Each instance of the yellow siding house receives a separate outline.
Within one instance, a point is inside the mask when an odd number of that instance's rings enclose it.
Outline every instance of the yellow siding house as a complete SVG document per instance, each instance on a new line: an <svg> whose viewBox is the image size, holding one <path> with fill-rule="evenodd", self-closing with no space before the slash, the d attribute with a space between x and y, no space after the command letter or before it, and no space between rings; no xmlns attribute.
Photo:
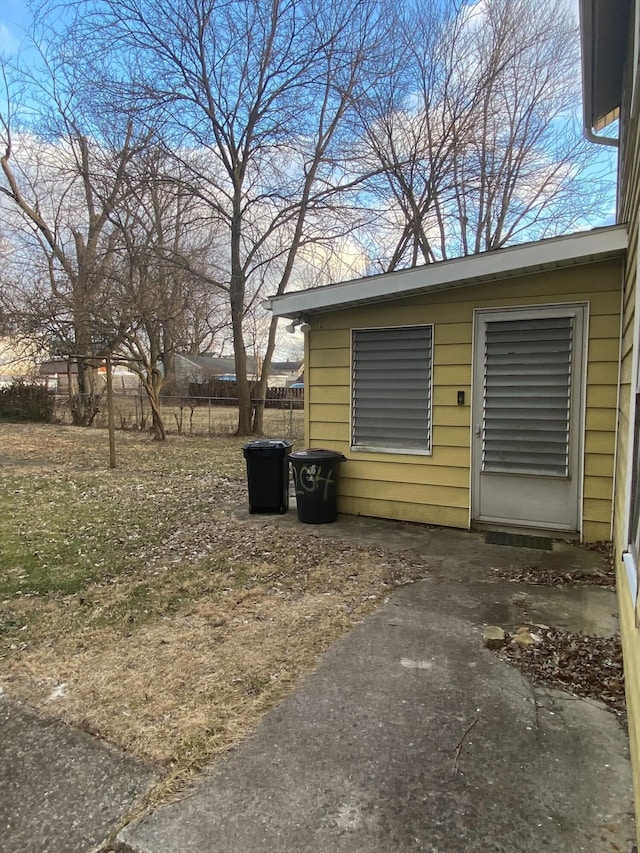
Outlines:
<svg viewBox="0 0 640 853"><path fill-rule="evenodd" d="M619 145L617 219L628 227L628 250L625 257L622 308L620 374L614 501L614 545L618 579L618 599L624 659L631 753L634 774L636 813L640 816L640 641L638 599L638 566L640 562L640 314L638 302L640 293L636 285L638 254L640 174L640 81L638 77L638 60L640 48L640 0L581 0L580 13L581 19L584 117L585 134L592 142Z"/></svg>
<svg viewBox="0 0 640 853"><path fill-rule="evenodd" d="M306 445L334 449L345 454L340 480L339 511L346 513L457 527L486 526L548 531L592 541L611 537L622 281L627 229L611 227L287 295L270 300L273 313L306 323Z"/></svg>
<svg viewBox="0 0 640 853"><path fill-rule="evenodd" d="M515 247L411 270L274 298L269 302L274 314L307 323L307 444L338 449L346 456L339 501L340 511L460 527L483 526L538 530L590 540L613 537L637 809L640 815L640 612L638 586L640 559L640 289L636 286L640 252L640 0L579 0L582 43L584 134L592 143L619 146L617 226Z"/></svg>

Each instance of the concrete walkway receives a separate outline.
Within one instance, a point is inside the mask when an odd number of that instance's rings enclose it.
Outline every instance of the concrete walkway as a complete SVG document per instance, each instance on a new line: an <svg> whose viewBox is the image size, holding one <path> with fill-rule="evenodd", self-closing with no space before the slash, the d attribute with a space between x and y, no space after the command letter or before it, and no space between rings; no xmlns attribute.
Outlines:
<svg viewBox="0 0 640 853"><path fill-rule="evenodd" d="M549 552L485 544L480 535L357 519L341 519L337 524L314 528L315 535L338 537L424 556L426 579L398 589L383 606L334 646L296 692L266 716L255 734L210 769L180 801L159 808L121 830L113 847L104 843L118 828L123 816L155 782L153 772L86 734L41 718L0 696L0 853L88 853L110 849L128 853L399 853L418 851L433 853L578 853L630 853L633 844L632 791L627 739L616 718L596 702L533 687L519 672L482 646L482 629L487 622L512 627L531 621L603 634L617 631L615 593L599 587L550 588L493 578L491 568L597 571L600 555L564 544ZM245 523L297 526L296 515L263 517L236 514Z"/></svg>
<svg viewBox="0 0 640 853"><path fill-rule="evenodd" d="M0 696L0 852L5 853L78 853L95 850L117 828L122 818L157 781L152 771L141 763L130 759L96 738L56 721L43 719L22 705Z"/></svg>
<svg viewBox="0 0 640 853"><path fill-rule="evenodd" d="M530 566L596 570L600 556L570 545L548 552L485 545L479 535L344 518L337 526L317 527L318 536L349 534L348 539L425 553L433 576L395 591L390 600L332 648L297 692L266 716L257 732L228 757L215 763L184 800L158 809L119 833L120 850L130 853L358 853L488 853L561 853L630 851L633 846L632 791L627 739L615 716L598 703L536 687L482 645L482 627L489 622L507 626L533 621L606 634L616 631L614 592L594 587L556 589L490 579L489 567ZM245 519L250 523L297 524L291 514L280 519Z"/></svg>

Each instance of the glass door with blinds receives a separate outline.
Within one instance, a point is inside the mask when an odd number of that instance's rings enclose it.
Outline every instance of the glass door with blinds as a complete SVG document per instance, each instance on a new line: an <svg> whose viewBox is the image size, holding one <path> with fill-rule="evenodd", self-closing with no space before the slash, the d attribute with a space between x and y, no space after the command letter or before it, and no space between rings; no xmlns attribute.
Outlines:
<svg viewBox="0 0 640 853"><path fill-rule="evenodd" d="M473 482L472 515L476 521L553 530L578 531L580 518L579 506L582 463L582 427L581 423L586 306L580 305L504 311L478 311L476 315L473 424Z"/></svg>

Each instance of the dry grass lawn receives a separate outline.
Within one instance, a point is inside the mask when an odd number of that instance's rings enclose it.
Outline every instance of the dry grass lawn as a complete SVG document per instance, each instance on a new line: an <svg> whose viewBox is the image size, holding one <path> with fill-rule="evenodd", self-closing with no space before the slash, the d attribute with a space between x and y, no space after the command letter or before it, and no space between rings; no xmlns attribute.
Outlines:
<svg viewBox="0 0 640 853"><path fill-rule="evenodd" d="M237 425L237 408L232 406L217 406L206 400L200 400L198 405L190 405L188 400L175 397L161 397L161 410L165 428L168 433L187 435L226 435L233 432ZM114 393L114 421L117 429L143 429L151 424L151 412L146 396L126 395ZM304 414L301 408L287 408L285 403L282 409L269 408L264 411L265 429L278 436L302 440L304 429ZM62 424L72 424L71 415L67 400L62 396L57 398L56 418ZM106 428L109 423L105 400L94 422L97 427Z"/></svg>
<svg viewBox="0 0 640 853"><path fill-rule="evenodd" d="M42 713L77 725L163 768L166 785L160 795L213 756L233 746L318 663L319 654L381 601L395 584L424 571L384 552L313 537L313 528L285 532L270 526L266 516L247 524L233 520L231 510L247 500L241 439L171 437L163 446L138 433L117 434L118 470L109 471L106 432L61 426L0 425L0 685L6 695L27 701Z"/></svg>

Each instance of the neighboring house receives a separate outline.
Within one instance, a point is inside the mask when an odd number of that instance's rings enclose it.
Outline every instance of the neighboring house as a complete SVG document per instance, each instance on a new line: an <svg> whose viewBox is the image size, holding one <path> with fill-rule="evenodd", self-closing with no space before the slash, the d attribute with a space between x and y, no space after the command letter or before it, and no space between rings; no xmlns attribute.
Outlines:
<svg viewBox="0 0 640 853"><path fill-rule="evenodd" d="M69 386L71 383L71 393L76 394L78 389L78 370L77 361L70 359L56 358L43 361L39 366L38 375L45 380L49 389L55 393L67 395L69 392Z"/></svg>
<svg viewBox="0 0 640 853"><path fill-rule="evenodd" d="M194 383L203 383L215 378L231 381L235 380L235 363L233 357L216 357L208 355L188 356L177 353L174 357L175 379L175 394L187 396L189 392L189 384ZM272 362L268 382L269 386L283 386L291 384L296 379L300 372L301 362ZM247 376L250 381L258 378L259 368L254 357L247 357Z"/></svg>
<svg viewBox="0 0 640 853"><path fill-rule="evenodd" d="M235 361L233 356L221 357L216 357L208 354L198 355L199 356L183 357L189 359L192 363L196 364L202 375L205 378L227 375L235 375ZM248 355L246 367L248 379L254 379L258 370L256 360Z"/></svg>
<svg viewBox="0 0 640 853"><path fill-rule="evenodd" d="M165 393L172 394L185 397L189 395L189 386L193 383L201 384L216 376L235 373L234 358L215 359L208 356L190 356L176 353L173 358L174 366L174 382L169 384L165 389Z"/></svg>
<svg viewBox="0 0 640 853"><path fill-rule="evenodd" d="M78 391L78 369L77 360L60 358L44 361L39 365L38 377L46 381L48 389L59 395L69 395L69 383L71 383L71 393L75 395ZM115 393L121 393L135 394L140 392L140 381L139 376L125 365L113 364L113 387ZM106 390L106 365L102 364L98 369L98 376L104 382L104 386Z"/></svg>
<svg viewBox="0 0 640 853"><path fill-rule="evenodd" d="M307 321L310 327L305 350L307 368L306 442L340 450L347 458L342 467L339 501L340 511L468 528L473 525L573 534L585 541L613 538L637 810L640 815L640 609L638 605L638 568L640 564L640 288L636 287L640 233L640 0L580 0L583 64L585 135L594 142L604 142L597 134L619 119L620 149L617 226L524 245L405 271L272 298L268 303L276 316Z"/></svg>
<svg viewBox="0 0 640 853"><path fill-rule="evenodd" d="M282 362L276 361L272 361L268 383L270 387L289 387L299 381L299 377L303 362L301 361L286 361Z"/></svg>

